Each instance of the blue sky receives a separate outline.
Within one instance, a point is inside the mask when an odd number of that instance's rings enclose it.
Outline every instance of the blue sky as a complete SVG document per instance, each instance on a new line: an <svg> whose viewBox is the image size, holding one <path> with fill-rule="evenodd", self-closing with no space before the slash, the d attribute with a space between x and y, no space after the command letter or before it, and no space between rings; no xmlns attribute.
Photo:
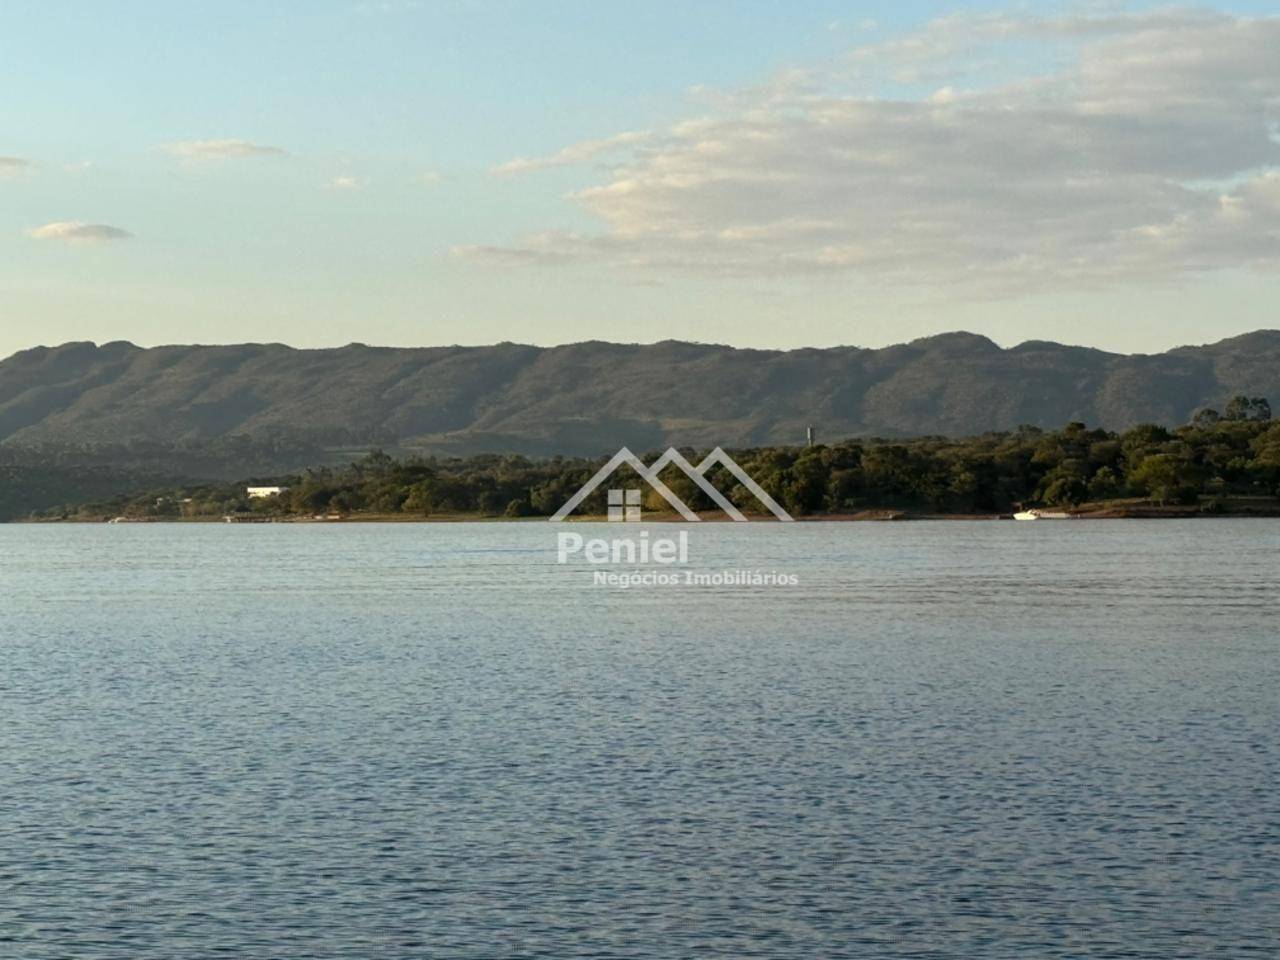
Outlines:
<svg viewBox="0 0 1280 960"><path fill-rule="evenodd" d="M301 346L665 339L669 337L771 347L886 343L963 327L1008 343L1040 337L1126 350L1155 350L1275 325L1274 178L1264 127L1275 120L1279 79L1266 57L1274 25L1261 2L1167 12L1157 5L1026 7L951 4L378 2L173 4L9 1L0 22L0 305L0 353L72 339L178 342L282 341ZM1143 49L1181 51L1129 95L1101 105L1088 91L1121 52L1143 59ZM1222 156L1173 165L1165 159L1199 138L1223 142ZM1190 65L1226 38L1240 48L1217 74ZM1160 126L1168 139L1138 143L1113 131ZM1078 155L1039 173L1041 156ZM1010 160L1009 143L1042 145ZM1220 100L1172 94L1181 84ZM984 170L1009 188L993 194ZM1063 111L1082 125L1063 134ZM1086 179L1093 185L1056 209Z"/></svg>

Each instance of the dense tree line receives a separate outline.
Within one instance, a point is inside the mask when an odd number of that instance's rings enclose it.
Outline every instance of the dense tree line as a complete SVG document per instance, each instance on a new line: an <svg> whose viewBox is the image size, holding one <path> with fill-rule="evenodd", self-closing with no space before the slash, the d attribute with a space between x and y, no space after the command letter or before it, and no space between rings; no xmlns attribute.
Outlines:
<svg viewBox="0 0 1280 960"><path fill-rule="evenodd" d="M1031 427L965 439L853 440L809 447L769 447L731 452L748 473L793 514L844 514L884 508L939 513L994 513L1032 505L1068 506L1138 497L1160 504L1205 504L1240 496L1280 496L1280 422L1272 422L1266 400L1240 397L1223 412L1201 411L1189 425L1176 429L1144 424L1119 434L1072 423L1054 432ZM314 468L299 474L257 479L289 487L280 496L249 500L244 484L179 487L54 511L55 515L209 516L240 513L288 516L344 516L361 513L415 517L467 515L519 517L550 515L598 470L604 460L487 455L466 458L392 457L376 449L345 468ZM693 482L672 466L662 476L676 494L696 509L714 508ZM757 509L752 495L726 472L715 470L709 479L745 511ZM599 514L605 511L604 486L588 499L579 512ZM665 504L650 490L645 507L664 512ZM629 485L625 466L608 486ZM684 451L696 463L699 452Z"/></svg>

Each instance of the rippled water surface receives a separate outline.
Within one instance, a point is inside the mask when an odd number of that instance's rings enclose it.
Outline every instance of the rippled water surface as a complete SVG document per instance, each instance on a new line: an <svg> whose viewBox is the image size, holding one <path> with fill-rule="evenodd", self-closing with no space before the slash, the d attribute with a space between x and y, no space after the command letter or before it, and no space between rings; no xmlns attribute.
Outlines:
<svg viewBox="0 0 1280 960"><path fill-rule="evenodd" d="M804 958L1275 957L1280 954L1280 521L1155 522L700 525L690 531L693 567L795 573L798 587L601 588L584 565L556 565L552 524L0 527L0 958ZM604 526L573 524L576 533L611 534Z"/></svg>

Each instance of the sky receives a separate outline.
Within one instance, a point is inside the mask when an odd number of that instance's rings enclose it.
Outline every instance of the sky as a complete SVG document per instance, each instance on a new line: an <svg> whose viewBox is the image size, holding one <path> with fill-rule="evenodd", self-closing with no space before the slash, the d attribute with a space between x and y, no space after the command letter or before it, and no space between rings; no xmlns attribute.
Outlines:
<svg viewBox="0 0 1280 960"><path fill-rule="evenodd" d="M1125 352L1155 352L1280 324L1280 24L1273 1L1204 6L697 1L318 0L306 3L7 0L0 11L0 354L68 341L418 345L686 340L770 348L883 345L963 328L1007 344L1047 339Z"/></svg>

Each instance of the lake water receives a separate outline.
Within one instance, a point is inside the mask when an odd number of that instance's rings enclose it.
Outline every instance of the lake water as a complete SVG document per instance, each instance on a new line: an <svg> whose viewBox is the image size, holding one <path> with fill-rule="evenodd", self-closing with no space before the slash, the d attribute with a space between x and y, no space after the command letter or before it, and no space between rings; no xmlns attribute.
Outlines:
<svg viewBox="0 0 1280 960"><path fill-rule="evenodd" d="M0 957L27 958L796 958L1276 957L1280 952L1280 521L1081 522L1077 523L703 524L689 530L692 567L795 574L798 586L596 587L585 564L556 565L553 524L0 526ZM611 536L618 526L571 524L573 532Z"/></svg>

